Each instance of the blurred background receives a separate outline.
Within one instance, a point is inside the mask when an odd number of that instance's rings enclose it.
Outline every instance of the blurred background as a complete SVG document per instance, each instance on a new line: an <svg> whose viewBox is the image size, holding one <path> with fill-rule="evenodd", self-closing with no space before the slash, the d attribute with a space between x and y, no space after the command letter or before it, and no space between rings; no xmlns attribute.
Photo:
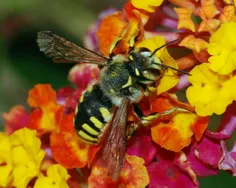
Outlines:
<svg viewBox="0 0 236 188"><path fill-rule="evenodd" d="M97 1L91 0L72 0L68 1L64 0L51 1L45 0L0 0L0 78L1 82L0 89L0 115L4 112L8 112L13 105L20 104L27 107L27 100L28 92L36 83L49 83L56 89L70 84L67 80L67 76L69 69L74 65L70 64L53 64L51 60L45 57L39 50L36 43L36 36L38 31L43 30L50 30L78 44L83 46L83 39L86 32L91 25L97 20L98 16L101 12L110 8L115 8L120 9L127 0L101 0ZM236 179L232 177L225 172L221 172L220 175L206 178L200 179L200 183L201 187L212 187L216 188L225 187L236 187ZM0 121L1 128L4 123L1 116Z"/></svg>

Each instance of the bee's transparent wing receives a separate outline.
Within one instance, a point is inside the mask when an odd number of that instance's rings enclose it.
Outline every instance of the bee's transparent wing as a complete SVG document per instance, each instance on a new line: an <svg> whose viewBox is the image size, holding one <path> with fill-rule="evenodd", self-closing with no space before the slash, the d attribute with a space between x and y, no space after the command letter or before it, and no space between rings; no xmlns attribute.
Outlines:
<svg viewBox="0 0 236 188"><path fill-rule="evenodd" d="M129 99L123 99L121 106L119 107L117 111L114 119L112 123L111 131L105 144L103 148L102 154L102 158L108 171L108 175L112 177L113 181L119 178L120 173L121 169L123 166L125 156L126 148L126 128L128 112Z"/></svg>
<svg viewBox="0 0 236 188"><path fill-rule="evenodd" d="M39 33L38 31L37 42L40 49L46 56L53 59L53 61L58 62L74 62L79 63L77 62L85 63L89 63L96 64L104 66L107 64L107 58L101 55L87 49L81 47L72 42L69 41L62 37L61 37L50 31L40 31Z"/></svg>

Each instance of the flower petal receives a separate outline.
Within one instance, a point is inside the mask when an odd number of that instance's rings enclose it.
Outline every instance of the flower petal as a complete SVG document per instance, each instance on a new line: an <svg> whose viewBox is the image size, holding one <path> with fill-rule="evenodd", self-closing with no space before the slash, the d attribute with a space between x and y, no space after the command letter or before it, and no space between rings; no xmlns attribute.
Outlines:
<svg viewBox="0 0 236 188"><path fill-rule="evenodd" d="M60 107L55 111L41 111L40 109L36 109L31 112L29 118L29 122L27 126L28 128L36 130L40 135L45 133L55 131L58 127L64 112L64 107Z"/></svg>
<svg viewBox="0 0 236 188"><path fill-rule="evenodd" d="M234 143L233 149L231 151L227 151L226 145L224 141L221 141L221 146L223 150L223 156L222 160L221 160L219 165L219 169L228 170L226 171L231 171L233 176L236 176L236 143Z"/></svg>
<svg viewBox="0 0 236 188"><path fill-rule="evenodd" d="M48 132L52 132L50 131L56 130L64 112L64 107L63 107L58 104L57 105L56 93L51 87L49 84L36 84L34 88L29 91L29 93L28 102L31 107L37 108L38 109L33 109L31 113L30 114L29 122L27 126L29 128L34 129L38 131L38 133L42 134Z"/></svg>
<svg viewBox="0 0 236 188"><path fill-rule="evenodd" d="M236 21L236 9L234 5L228 5L224 7L223 12L222 14L221 12L220 19L221 23L226 23L232 21L236 22L234 21Z"/></svg>
<svg viewBox="0 0 236 188"><path fill-rule="evenodd" d="M78 104L78 102L82 94L85 90L83 89L76 89L71 95L66 98L65 105L65 109L67 109L67 112L68 114L74 112Z"/></svg>
<svg viewBox="0 0 236 188"><path fill-rule="evenodd" d="M67 170L60 165L59 164L56 164L49 166L47 170L47 176L45 177L41 177L37 179L35 183L34 188L42 188L40 187L47 188L52 188L50 187L59 188L69 188L69 187L66 182L69 178L70 176L67 172Z"/></svg>
<svg viewBox="0 0 236 188"><path fill-rule="evenodd" d="M40 172L40 166L43 159L45 155L45 153L41 148L41 144L40 139L36 137L36 131L35 131L25 128L19 130L14 132L10 137L10 140L12 144L12 159L14 167L12 175L13 175L13 186L18 187L23 187L21 188L27 187L27 186L31 179L32 179L37 176Z"/></svg>
<svg viewBox="0 0 236 188"><path fill-rule="evenodd" d="M156 154L157 150L156 146L155 145L152 141L150 134L150 130L144 129L143 129L134 134L136 135L129 140L128 139L127 154L136 156L144 159L145 161L145 165L149 164L152 161Z"/></svg>
<svg viewBox="0 0 236 188"><path fill-rule="evenodd" d="M220 25L220 21L217 19L206 19L208 20L203 20L200 24L198 30L198 32L210 32L208 33L212 34L217 30Z"/></svg>
<svg viewBox="0 0 236 188"><path fill-rule="evenodd" d="M57 101L57 103L61 105L65 105L65 103L66 99L74 93L75 89L69 86L65 86L67 87L63 87L58 90L56 95Z"/></svg>
<svg viewBox="0 0 236 188"><path fill-rule="evenodd" d="M50 106L50 104L55 104L56 98L56 93L52 88L50 84L36 84L34 88L29 91L28 102L28 104L32 107L36 108L37 107L43 107Z"/></svg>
<svg viewBox="0 0 236 188"><path fill-rule="evenodd" d="M84 46L88 49L92 50L93 51L98 51L99 47L99 42L96 33L98 30L102 19L103 19L109 15L113 14L113 13L117 12L117 10L113 8L110 8L103 11L99 14L98 18L95 23L92 24L89 28L87 32L84 37Z"/></svg>
<svg viewBox="0 0 236 188"><path fill-rule="evenodd" d="M163 0L148 0L144 1L136 0L131 0L132 5L137 8L139 9L146 10L148 12L154 12L156 7L160 6L162 4Z"/></svg>
<svg viewBox="0 0 236 188"><path fill-rule="evenodd" d="M193 22L191 17L192 15L192 11L191 9L183 8L174 8L175 11L178 17L178 29L182 29L181 28L192 30L190 31L195 32L195 26Z"/></svg>
<svg viewBox="0 0 236 188"><path fill-rule="evenodd" d="M183 46L192 50L198 53L199 53L203 50L207 48L208 43L204 40L200 38L197 38L193 35L189 35L187 36L183 39L179 45L179 46Z"/></svg>
<svg viewBox="0 0 236 188"><path fill-rule="evenodd" d="M12 107L9 113L3 113L3 118L5 121L5 130L8 134L12 134L15 131L26 126L28 123L29 116L28 115L25 108L24 107L20 105L15 105L17 106Z"/></svg>
<svg viewBox="0 0 236 188"><path fill-rule="evenodd" d="M210 43L207 48L209 53L209 54L213 55L207 60L211 63L209 68L214 71L220 74L225 75L229 74L233 71L236 70L236 50L235 52L236 39L235 35L236 29L236 23L234 22L230 22L228 23L222 24L220 28L210 37Z"/></svg>
<svg viewBox="0 0 236 188"><path fill-rule="evenodd" d="M167 98L165 98L165 97L161 95L159 96L154 100L154 98L151 102L151 106L152 112L156 112L160 113L175 107L175 105L171 103L171 101Z"/></svg>
<svg viewBox="0 0 236 188"><path fill-rule="evenodd" d="M223 156L223 152L221 146L220 147L220 142L212 139L211 138L203 137L200 142L195 144L195 154L199 160L201 160L204 164L209 165L214 168L217 168L220 160L221 160L222 156Z"/></svg>
<svg viewBox="0 0 236 188"><path fill-rule="evenodd" d="M83 90L87 88L88 85L92 82L94 82L99 79L100 75L100 70L97 65L87 64L78 64L74 66L73 66L69 73L68 79L73 83L74 83L78 86L77 87Z"/></svg>
<svg viewBox="0 0 236 188"><path fill-rule="evenodd" d="M197 141L200 141L204 133L208 126L209 120L209 118L207 117L202 117L198 116L197 120L195 122L192 127L192 130Z"/></svg>
<svg viewBox="0 0 236 188"><path fill-rule="evenodd" d="M162 113L167 110L169 110L175 107L177 107L185 109L191 112L195 111L193 110L195 109L188 104L180 101L179 101L176 95L174 94L166 93L162 93L164 94L158 95L157 94L156 98L152 97L151 98L150 106L152 114L153 113L157 113L155 112Z"/></svg>
<svg viewBox="0 0 236 188"><path fill-rule="evenodd" d="M179 90L183 89L189 86L190 84L188 80L188 76L186 75L181 75L180 77L180 81L179 82L174 89L178 91Z"/></svg>
<svg viewBox="0 0 236 188"><path fill-rule="evenodd" d="M191 168L197 176L203 177L210 176L218 174L218 169L216 168L214 168L201 162L196 156L194 152L194 146L192 143L191 146L185 149L184 152L185 153L187 158L187 162L190 166Z"/></svg>
<svg viewBox="0 0 236 188"><path fill-rule="evenodd" d="M181 187L187 187L191 188L192 187L196 187L194 183L186 173L181 171L176 165L175 163L176 159L175 153L173 152L168 151L164 149L158 148L157 157L156 155L156 160L149 165L148 166L148 171L150 178L150 183L148 187L152 188L159 187L166 187L170 188Z"/></svg>
<svg viewBox="0 0 236 188"><path fill-rule="evenodd" d="M201 7L202 7L199 11L199 15L200 15L202 19L211 18L212 18L216 15L219 14L219 10L218 12L216 5L215 4L215 0L202 0L201 3Z"/></svg>
<svg viewBox="0 0 236 188"><path fill-rule="evenodd" d="M0 133L0 170L1 174L0 179L0 187L8 187L9 184L12 179L11 177L11 173L13 166L12 168L12 163L11 154L12 156L11 147L11 143L9 137L9 136L4 133Z"/></svg>
<svg viewBox="0 0 236 188"><path fill-rule="evenodd" d="M120 176L122 182L128 182L127 187L132 188L141 187L139 188L146 187L149 183L149 177L147 169L144 165L144 161L143 159L136 156L131 156L127 155L126 158L127 163L125 164Z"/></svg>
<svg viewBox="0 0 236 188"><path fill-rule="evenodd" d="M71 87L61 87L57 92L57 103L63 106L64 106L64 114L68 114L74 112L77 105L78 105L79 97L80 99L82 92L85 90L83 89L75 89Z"/></svg>
<svg viewBox="0 0 236 188"><path fill-rule="evenodd" d="M97 36L100 44L100 49L102 53L106 56L108 56L110 52L110 47L111 49L112 44L121 34L126 27L128 23L124 16L122 12L117 12L113 14L108 16L102 20L99 28L97 32ZM109 36L108 34L109 32Z"/></svg>

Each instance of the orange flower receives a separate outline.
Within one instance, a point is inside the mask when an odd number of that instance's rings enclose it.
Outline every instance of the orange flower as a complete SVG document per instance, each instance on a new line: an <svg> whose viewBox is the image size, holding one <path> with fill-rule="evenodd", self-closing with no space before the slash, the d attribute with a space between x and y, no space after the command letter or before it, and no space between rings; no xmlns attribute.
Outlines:
<svg viewBox="0 0 236 188"><path fill-rule="evenodd" d="M236 19L236 7L233 5L228 5L224 7L223 12L220 16L220 19L221 23L226 23L232 21L234 21L235 23Z"/></svg>
<svg viewBox="0 0 236 188"><path fill-rule="evenodd" d="M192 11L191 9L183 8L174 8L174 9L177 14L179 18L178 25L178 29L182 29L181 28L192 30L190 31L195 32L195 26L193 22L191 17L192 15Z"/></svg>
<svg viewBox="0 0 236 188"><path fill-rule="evenodd" d="M103 19L97 32L97 36L100 44L100 49L102 53L106 56L109 56L111 53L115 55L118 54L127 54L129 51L130 47L134 47L136 44L142 40L144 31L143 26L148 20L148 15L144 14L138 10L129 3L127 3L124 8L123 12L120 11L108 16L107 17Z"/></svg>
<svg viewBox="0 0 236 188"><path fill-rule="evenodd" d="M200 38L196 38L194 35L189 35L187 36L183 39L179 45L179 46L183 46L197 52L198 53L199 53L203 50L207 48L208 43L204 40Z"/></svg>
<svg viewBox="0 0 236 188"><path fill-rule="evenodd" d="M56 129L61 119L63 112L63 107L56 103L56 93L51 87L49 84L36 84L34 88L29 91L28 103L31 107L36 108L30 113L30 117L28 126L26 127L37 130L40 133L50 132Z"/></svg>
<svg viewBox="0 0 236 188"><path fill-rule="evenodd" d="M208 20L203 20L200 24L198 30L200 32L210 32L208 33L213 34L217 29L220 25L220 21L217 19L206 19Z"/></svg>
<svg viewBox="0 0 236 188"><path fill-rule="evenodd" d="M171 151L180 152L183 148L188 146L191 142L191 138L194 134L198 141L202 136L207 127L208 122L208 118L200 117L192 113L179 113L173 117L168 123L162 122L161 122L157 124L151 128L152 137L153 141L160 145L162 147L166 149Z"/></svg>
<svg viewBox="0 0 236 188"><path fill-rule="evenodd" d="M117 38L122 34L123 30L127 27L128 23L122 12L117 12L111 15L110 15L103 19L97 32L97 36L100 43L100 49L102 53L106 56L107 56L110 54L110 50L112 45Z"/></svg>
<svg viewBox="0 0 236 188"><path fill-rule="evenodd" d="M189 113L185 112L181 112L175 115L171 114L169 119L164 121L159 121L153 124L151 128L151 135L154 142L158 144L165 149L177 152L181 151L184 147L186 147L190 144L191 140L191 137L194 135L197 140L200 140L203 134L207 127L208 123L208 118L206 117L201 117L189 112ZM173 102L169 101L165 98L157 98L157 100L153 101L152 106L152 111L156 110L159 112L163 112L170 109L174 108Z"/></svg>
<svg viewBox="0 0 236 188"><path fill-rule="evenodd" d="M212 18L218 14L219 14L219 12L216 7L215 2L215 0L202 0L201 3L201 7L199 11L199 15L200 15L202 19Z"/></svg>

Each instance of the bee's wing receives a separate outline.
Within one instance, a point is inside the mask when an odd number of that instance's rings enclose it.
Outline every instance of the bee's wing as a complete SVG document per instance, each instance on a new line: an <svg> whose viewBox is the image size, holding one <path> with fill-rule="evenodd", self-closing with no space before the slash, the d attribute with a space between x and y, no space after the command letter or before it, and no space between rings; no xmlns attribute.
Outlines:
<svg viewBox="0 0 236 188"><path fill-rule="evenodd" d="M129 99L123 99L121 106L119 107L117 111L114 119L112 123L111 131L107 140L103 148L102 154L102 158L108 171L108 175L111 176L113 180L115 180L119 178L120 172L123 165L125 156L126 148L126 128L128 112Z"/></svg>
<svg viewBox="0 0 236 188"><path fill-rule="evenodd" d="M69 41L62 37L61 37L50 31L40 31L39 33L38 31L37 42L40 49L46 56L51 58L56 62L74 62L89 63L96 64L104 66L107 64L107 58L101 55L87 49L80 47L74 43Z"/></svg>

